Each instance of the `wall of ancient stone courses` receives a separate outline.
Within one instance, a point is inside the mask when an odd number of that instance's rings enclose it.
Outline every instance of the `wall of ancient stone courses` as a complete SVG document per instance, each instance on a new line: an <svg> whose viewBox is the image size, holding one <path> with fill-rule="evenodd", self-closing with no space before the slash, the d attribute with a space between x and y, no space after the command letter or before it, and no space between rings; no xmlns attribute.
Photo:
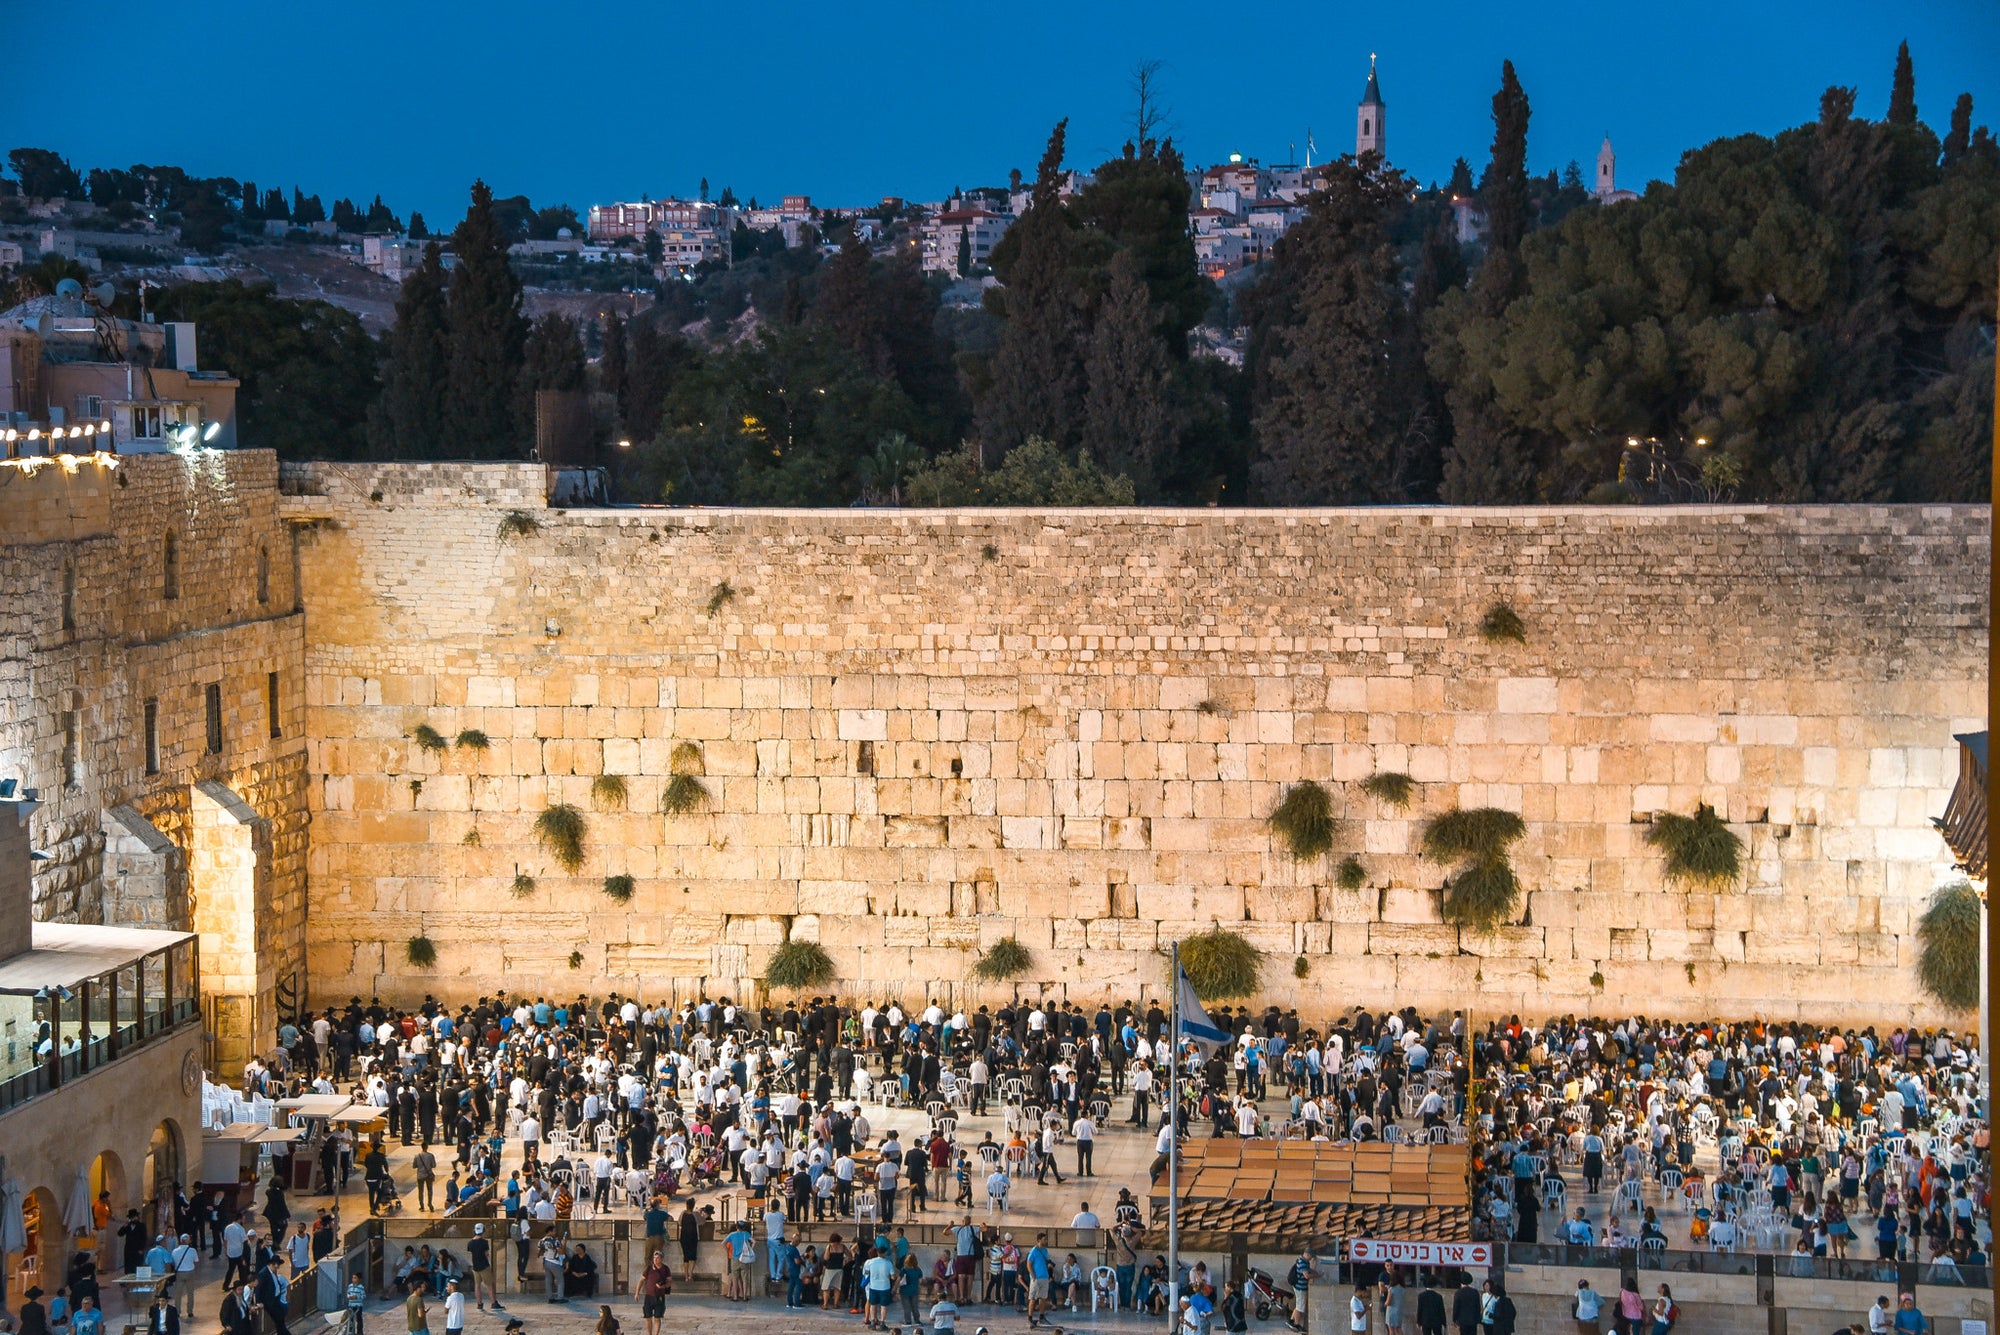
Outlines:
<svg viewBox="0 0 2000 1335"><path fill-rule="evenodd" d="M0 774L37 790L42 804L31 819L34 846L53 855L35 866L34 906L37 919L201 929L204 976L212 985L235 976L261 987L266 1028L277 978L303 977L306 847L302 634L291 540L277 514L277 462L271 452L202 452L189 457L158 455L0 470L0 707ZM186 853L190 788L204 780L226 784L269 823L270 852L261 901L248 907L243 931L208 933L184 857L148 846L145 824ZM206 686L221 686L224 748L208 751ZM157 702L158 773L148 773L143 720L147 701ZM270 672L278 673L278 734L273 736L267 694ZM167 597L167 537L173 534L174 597ZM240 1033L229 1040L233 1051L252 1038Z"/></svg>
<svg viewBox="0 0 2000 1335"><path fill-rule="evenodd" d="M469 996L503 987L553 993L600 986L744 995L786 936L824 943L851 989L986 998L1015 991L969 981L977 951L1010 934L1034 952L1021 992L1078 998L1156 992L1165 942L1221 922L1268 951L1268 995L1318 1012L1365 1001L1530 1012L1801 1014L1881 1021L1934 1013L1915 988L1913 922L1949 857L1932 827L1956 774L1952 733L1984 724L1988 516L1974 507L1092 512L546 510L541 470L527 466L313 466L289 470L285 513L300 522L312 791L310 968L320 995ZM1415 855L1425 815L1486 804L1520 811L1529 827L1513 858L1527 892L1518 925L1480 934L1441 922L1438 890L1448 870ZM1745 875L1720 893L1668 886L1646 821L1707 801L1746 841ZM1290 782L1328 784L1340 819L1334 857L1300 866L1279 850L1263 821ZM566 875L530 833L534 815L560 800L589 814L585 866ZM696 743L710 810L667 817L660 801L678 742ZM1362 795L1358 782L1379 770L1414 775L1418 800L1403 812ZM1496 601L1519 611L1527 643L1487 643L1476 626ZM422 750L418 726L488 734L489 749ZM1333 865L1350 852L1366 866L1363 890L1337 889ZM421 934L438 946L435 968L411 969L404 943ZM621 874L637 883L628 905L603 889ZM623 798L592 791L604 774L625 779Z"/></svg>

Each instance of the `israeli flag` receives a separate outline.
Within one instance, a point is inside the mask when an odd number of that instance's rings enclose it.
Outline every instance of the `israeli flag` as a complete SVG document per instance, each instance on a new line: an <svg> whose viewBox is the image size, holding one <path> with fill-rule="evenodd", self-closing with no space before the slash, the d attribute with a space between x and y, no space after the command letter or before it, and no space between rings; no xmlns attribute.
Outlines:
<svg viewBox="0 0 2000 1335"><path fill-rule="evenodd" d="M1193 1040L1201 1049L1205 1057L1213 1055L1216 1050L1229 1047L1234 1041L1232 1036L1218 1027L1205 1012L1183 968L1178 973L1176 986L1179 1038Z"/></svg>

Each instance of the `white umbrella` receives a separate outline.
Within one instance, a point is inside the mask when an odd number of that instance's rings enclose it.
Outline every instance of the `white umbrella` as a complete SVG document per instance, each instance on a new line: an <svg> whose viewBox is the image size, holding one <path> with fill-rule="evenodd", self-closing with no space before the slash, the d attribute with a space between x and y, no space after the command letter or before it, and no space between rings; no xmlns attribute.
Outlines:
<svg viewBox="0 0 2000 1335"><path fill-rule="evenodd" d="M25 1224L23 1210L25 1191L24 1185L18 1177L9 1177L0 1183L0 1254L24 1251L26 1244Z"/></svg>
<svg viewBox="0 0 2000 1335"><path fill-rule="evenodd" d="M78 1169L70 1192L62 1210L62 1223L66 1230L75 1236L81 1237L91 1232L94 1226L88 1171L88 1165Z"/></svg>

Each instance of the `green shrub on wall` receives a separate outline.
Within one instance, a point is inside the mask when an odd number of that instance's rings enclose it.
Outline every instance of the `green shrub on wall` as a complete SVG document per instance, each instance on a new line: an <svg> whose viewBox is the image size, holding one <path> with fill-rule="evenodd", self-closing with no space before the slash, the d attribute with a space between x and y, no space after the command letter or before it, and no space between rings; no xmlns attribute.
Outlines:
<svg viewBox="0 0 2000 1335"><path fill-rule="evenodd" d="M1734 882L1741 873L1742 840L1730 829L1710 805L1699 804L1692 818L1667 811L1659 814L1646 834L1646 842L1665 853L1667 879L1677 883L1718 889Z"/></svg>
<svg viewBox="0 0 2000 1335"><path fill-rule="evenodd" d="M1398 809L1405 809L1412 803L1415 793L1415 784L1410 774L1399 772L1381 772L1371 776L1360 784L1363 792L1379 801Z"/></svg>
<svg viewBox="0 0 2000 1335"><path fill-rule="evenodd" d="M534 825L535 836L565 870L573 874L580 869L584 860L584 842L587 829L586 819L577 808L566 803L558 803L550 806L537 816Z"/></svg>
<svg viewBox="0 0 2000 1335"><path fill-rule="evenodd" d="M1491 807L1455 810L1437 815L1425 823L1421 837L1422 855L1433 861L1459 865L1459 870L1446 880L1442 912L1446 921L1485 931L1511 920L1519 905L1519 884L1507 855L1510 845L1525 834L1525 823L1517 813Z"/></svg>
<svg viewBox="0 0 2000 1335"><path fill-rule="evenodd" d="M1969 882L1961 881L1938 888L1916 926L1919 940L1918 970L1920 983L1929 994L1944 1004L1967 1011L1979 1005L1981 933L1981 907L1978 895Z"/></svg>
<svg viewBox="0 0 2000 1335"><path fill-rule="evenodd" d="M1323 786L1311 779L1291 785L1267 820L1268 826L1294 861L1307 862L1321 857L1331 849L1334 837L1334 822L1329 794Z"/></svg>
<svg viewBox="0 0 2000 1335"><path fill-rule="evenodd" d="M420 750L432 753L443 752L447 746L446 739L435 729L427 724L420 724L414 729L413 737Z"/></svg>
<svg viewBox="0 0 2000 1335"><path fill-rule="evenodd" d="M980 955L973 968L974 975L982 980L998 982L1013 978L1025 972L1031 964L1031 952L1011 935L997 941Z"/></svg>
<svg viewBox="0 0 2000 1335"><path fill-rule="evenodd" d="M1179 947L1180 962L1198 998L1205 1002L1229 1000L1253 995L1258 987L1263 963L1262 952L1239 934L1219 927L1181 940Z"/></svg>
<svg viewBox="0 0 2000 1335"><path fill-rule="evenodd" d="M816 942L788 941L776 948L767 965L764 976L766 986L773 989L794 991L827 986L833 982L836 975L835 967L828 952Z"/></svg>
<svg viewBox="0 0 2000 1335"><path fill-rule="evenodd" d="M406 944L406 959L410 966L421 969L428 969L435 965L437 955L435 943L425 935L420 934L410 938Z"/></svg>

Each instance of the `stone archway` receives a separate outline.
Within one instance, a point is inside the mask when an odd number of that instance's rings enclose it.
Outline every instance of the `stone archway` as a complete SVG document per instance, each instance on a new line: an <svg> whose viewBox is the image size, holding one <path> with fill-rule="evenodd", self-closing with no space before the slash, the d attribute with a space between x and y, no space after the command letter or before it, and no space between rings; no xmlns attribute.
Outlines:
<svg viewBox="0 0 2000 1335"><path fill-rule="evenodd" d="M141 1173L139 1201L143 1203L155 1202L164 1194L170 1197L176 1184L186 1184L185 1140L178 1125L171 1118L161 1121L152 1131Z"/></svg>
<svg viewBox="0 0 2000 1335"><path fill-rule="evenodd" d="M9 1278L8 1293L24 1295L29 1287L40 1287L46 1294L53 1294L64 1281L69 1257L68 1239L61 1220L61 1199L57 1192L47 1187L36 1187L24 1197L23 1212L26 1228L26 1244L22 1252L12 1254L15 1271Z"/></svg>

